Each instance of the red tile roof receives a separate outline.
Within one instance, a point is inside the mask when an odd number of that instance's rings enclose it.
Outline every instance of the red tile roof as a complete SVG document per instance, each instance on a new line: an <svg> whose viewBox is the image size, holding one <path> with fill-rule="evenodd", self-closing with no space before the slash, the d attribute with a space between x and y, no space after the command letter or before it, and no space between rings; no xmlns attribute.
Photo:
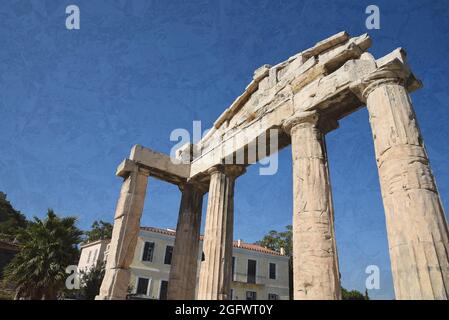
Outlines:
<svg viewBox="0 0 449 320"><path fill-rule="evenodd" d="M142 231L143 230L157 233L173 236L177 235L176 234L176 232L171 230L158 228L152 227L140 227Z"/></svg>
<svg viewBox="0 0 449 320"><path fill-rule="evenodd" d="M283 255L278 252L256 244L246 243L245 244L242 240L239 247L238 245L238 241L234 241L232 245L236 248L240 248L249 250L256 251L269 254L283 256Z"/></svg>
<svg viewBox="0 0 449 320"><path fill-rule="evenodd" d="M233 241L233 247L235 248L239 248L269 254L282 256L279 252L266 248L256 244L246 243L242 241L240 241L240 247L238 241ZM141 227L141 231L142 230L148 231L175 237L176 233L176 232L171 230L158 228L154 227ZM201 235L199 240L203 240L203 236Z"/></svg>

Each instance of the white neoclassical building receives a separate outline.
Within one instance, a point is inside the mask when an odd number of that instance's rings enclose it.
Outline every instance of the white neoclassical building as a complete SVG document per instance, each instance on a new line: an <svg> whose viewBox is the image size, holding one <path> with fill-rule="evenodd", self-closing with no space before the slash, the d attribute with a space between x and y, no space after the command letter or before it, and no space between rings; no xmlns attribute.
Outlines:
<svg viewBox="0 0 449 320"><path fill-rule="evenodd" d="M232 269L231 298L235 300L262 300L289 299L289 276L288 268L289 258L282 254L255 244L244 243L241 239L233 242ZM151 227L141 227L132 263L130 267L131 275L129 287L129 299L166 299L173 248L176 234L174 230ZM107 258L108 243L105 240L83 245L78 269L86 269ZM202 236L197 260L201 262L203 254L202 249ZM197 282L199 275L200 263L198 263Z"/></svg>
<svg viewBox="0 0 449 320"><path fill-rule="evenodd" d="M104 240L99 240L83 244L80 247L81 252L78 264L78 271L87 271L96 266L98 262L105 261L107 257L105 256L107 247L111 241L108 239Z"/></svg>

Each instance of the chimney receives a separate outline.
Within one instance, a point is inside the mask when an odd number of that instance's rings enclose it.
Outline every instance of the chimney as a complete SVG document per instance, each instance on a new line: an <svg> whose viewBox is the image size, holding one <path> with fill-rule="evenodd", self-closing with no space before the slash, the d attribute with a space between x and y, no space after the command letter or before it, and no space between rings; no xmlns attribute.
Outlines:
<svg viewBox="0 0 449 320"><path fill-rule="evenodd" d="M241 247L241 245L243 241L240 239L238 239L237 242L237 247Z"/></svg>
<svg viewBox="0 0 449 320"><path fill-rule="evenodd" d="M285 255L285 251L284 247L281 247L280 249L280 253L281 255Z"/></svg>

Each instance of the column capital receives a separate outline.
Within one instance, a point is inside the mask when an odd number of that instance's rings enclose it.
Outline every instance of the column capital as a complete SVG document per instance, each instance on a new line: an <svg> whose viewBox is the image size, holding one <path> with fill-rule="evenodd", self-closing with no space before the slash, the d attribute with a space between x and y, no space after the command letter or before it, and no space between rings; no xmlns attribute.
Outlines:
<svg viewBox="0 0 449 320"><path fill-rule="evenodd" d="M291 130L300 125L313 126L317 126L319 119L319 113L316 111L305 111L303 112L298 112L284 122L282 126L285 132L289 134L293 131Z"/></svg>
<svg viewBox="0 0 449 320"><path fill-rule="evenodd" d="M182 192L186 191L188 189L195 189L198 191L202 194L206 193L208 190L208 186L206 183L197 181L198 180L187 179L189 180L179 183L178 186L179 190Z"/></svg>
<svg viewBox="0 0 449 320"><path fill-rule="evenodd" d="M222 173L231 178L235 178L245 173L246 169L244 165L228 164L220 164L212 167L207 170L207 174L212 175L218 173Z"/></svg>
<svg viewBox="0 0 449 320"><path fill-rule="evenodd" d="M291 135L292 129L300 125L307 126L312 126L317 128L322 132L320 133L326 134L331 131L337 129L339 126L338 122L336 119L325 116L320 115L317 111L307 111L303 112L296 113L290 118L285 121L283 125L283 129L287 134Z"/></svg>
<svg viewBox="0 0 449 320"><path fill-rule="evenodd" d="M393 84L403 86L410 92L411 92L422 87L421 81L416 78L407 65L403 63L400 60L396 59L381 66L376 70L359 80L350 85L351 90L362 102L366 103L368 97L375 89L385 85L389 85Z"/></svg>
<svg viewBox="0 0 449 320"><path fill-rule="evenodd" d="M361 84L360 91L360 96L362 99L362 101L366 102L370 94L377 88L387 85L396 85L405 86L405 79L401 78L389 77L384 77L386 78L370 79L365 79L364 78L365 82Z"/></svg>

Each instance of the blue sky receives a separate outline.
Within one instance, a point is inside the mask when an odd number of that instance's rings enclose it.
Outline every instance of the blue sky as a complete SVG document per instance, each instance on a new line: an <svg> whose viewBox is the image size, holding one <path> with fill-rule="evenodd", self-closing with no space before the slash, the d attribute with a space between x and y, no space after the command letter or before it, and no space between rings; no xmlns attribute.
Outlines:
<svg viewBox="0 0 449 320"><path fill-rule="evenodd" d="M208 128L222 111L244 90L256 68L266 63L275 64L327 37L342 30L357 35L368 32L373 39L372 53L377 58L398 47L405 47L413 71L424 83L424 88L411 95L443 202L447 209L449 204L449 168L446 157L449 153L448 105L449 61L449 1L240 1L213 1L51 0L2 1L0 14L0 190L6 192L14 206L30 217L44 215L49 206L62 215L79 216L79 226L87 229L94 219L112 220L121 181L114 174L116 166L127 156L132 145L137 143L168 154L174 143L169 140L170 132L177 127L192 130L192 120L202 120L203 129ZM327 140L335 207L336 233L343 287L364 291L366 265L378 265L381 272L381 289L369 291L373 298L393 298L384 215L367 111L363 109L341 121L339 129L329 134ZM256 165L237 181L235 201L235 237L250 242L258 240L271 229L280 230L291 223L292 207L291 153L289 147L279 153L279 172L273 176L259 176ZM177 187L150 179L142 224L161 227L175 227L180 196ZM70 31L65 28L65 6L76 3L81 9L81 30ZM381 11L381 30L365 30L365 7L370 4L377 4Z"/></svg>

